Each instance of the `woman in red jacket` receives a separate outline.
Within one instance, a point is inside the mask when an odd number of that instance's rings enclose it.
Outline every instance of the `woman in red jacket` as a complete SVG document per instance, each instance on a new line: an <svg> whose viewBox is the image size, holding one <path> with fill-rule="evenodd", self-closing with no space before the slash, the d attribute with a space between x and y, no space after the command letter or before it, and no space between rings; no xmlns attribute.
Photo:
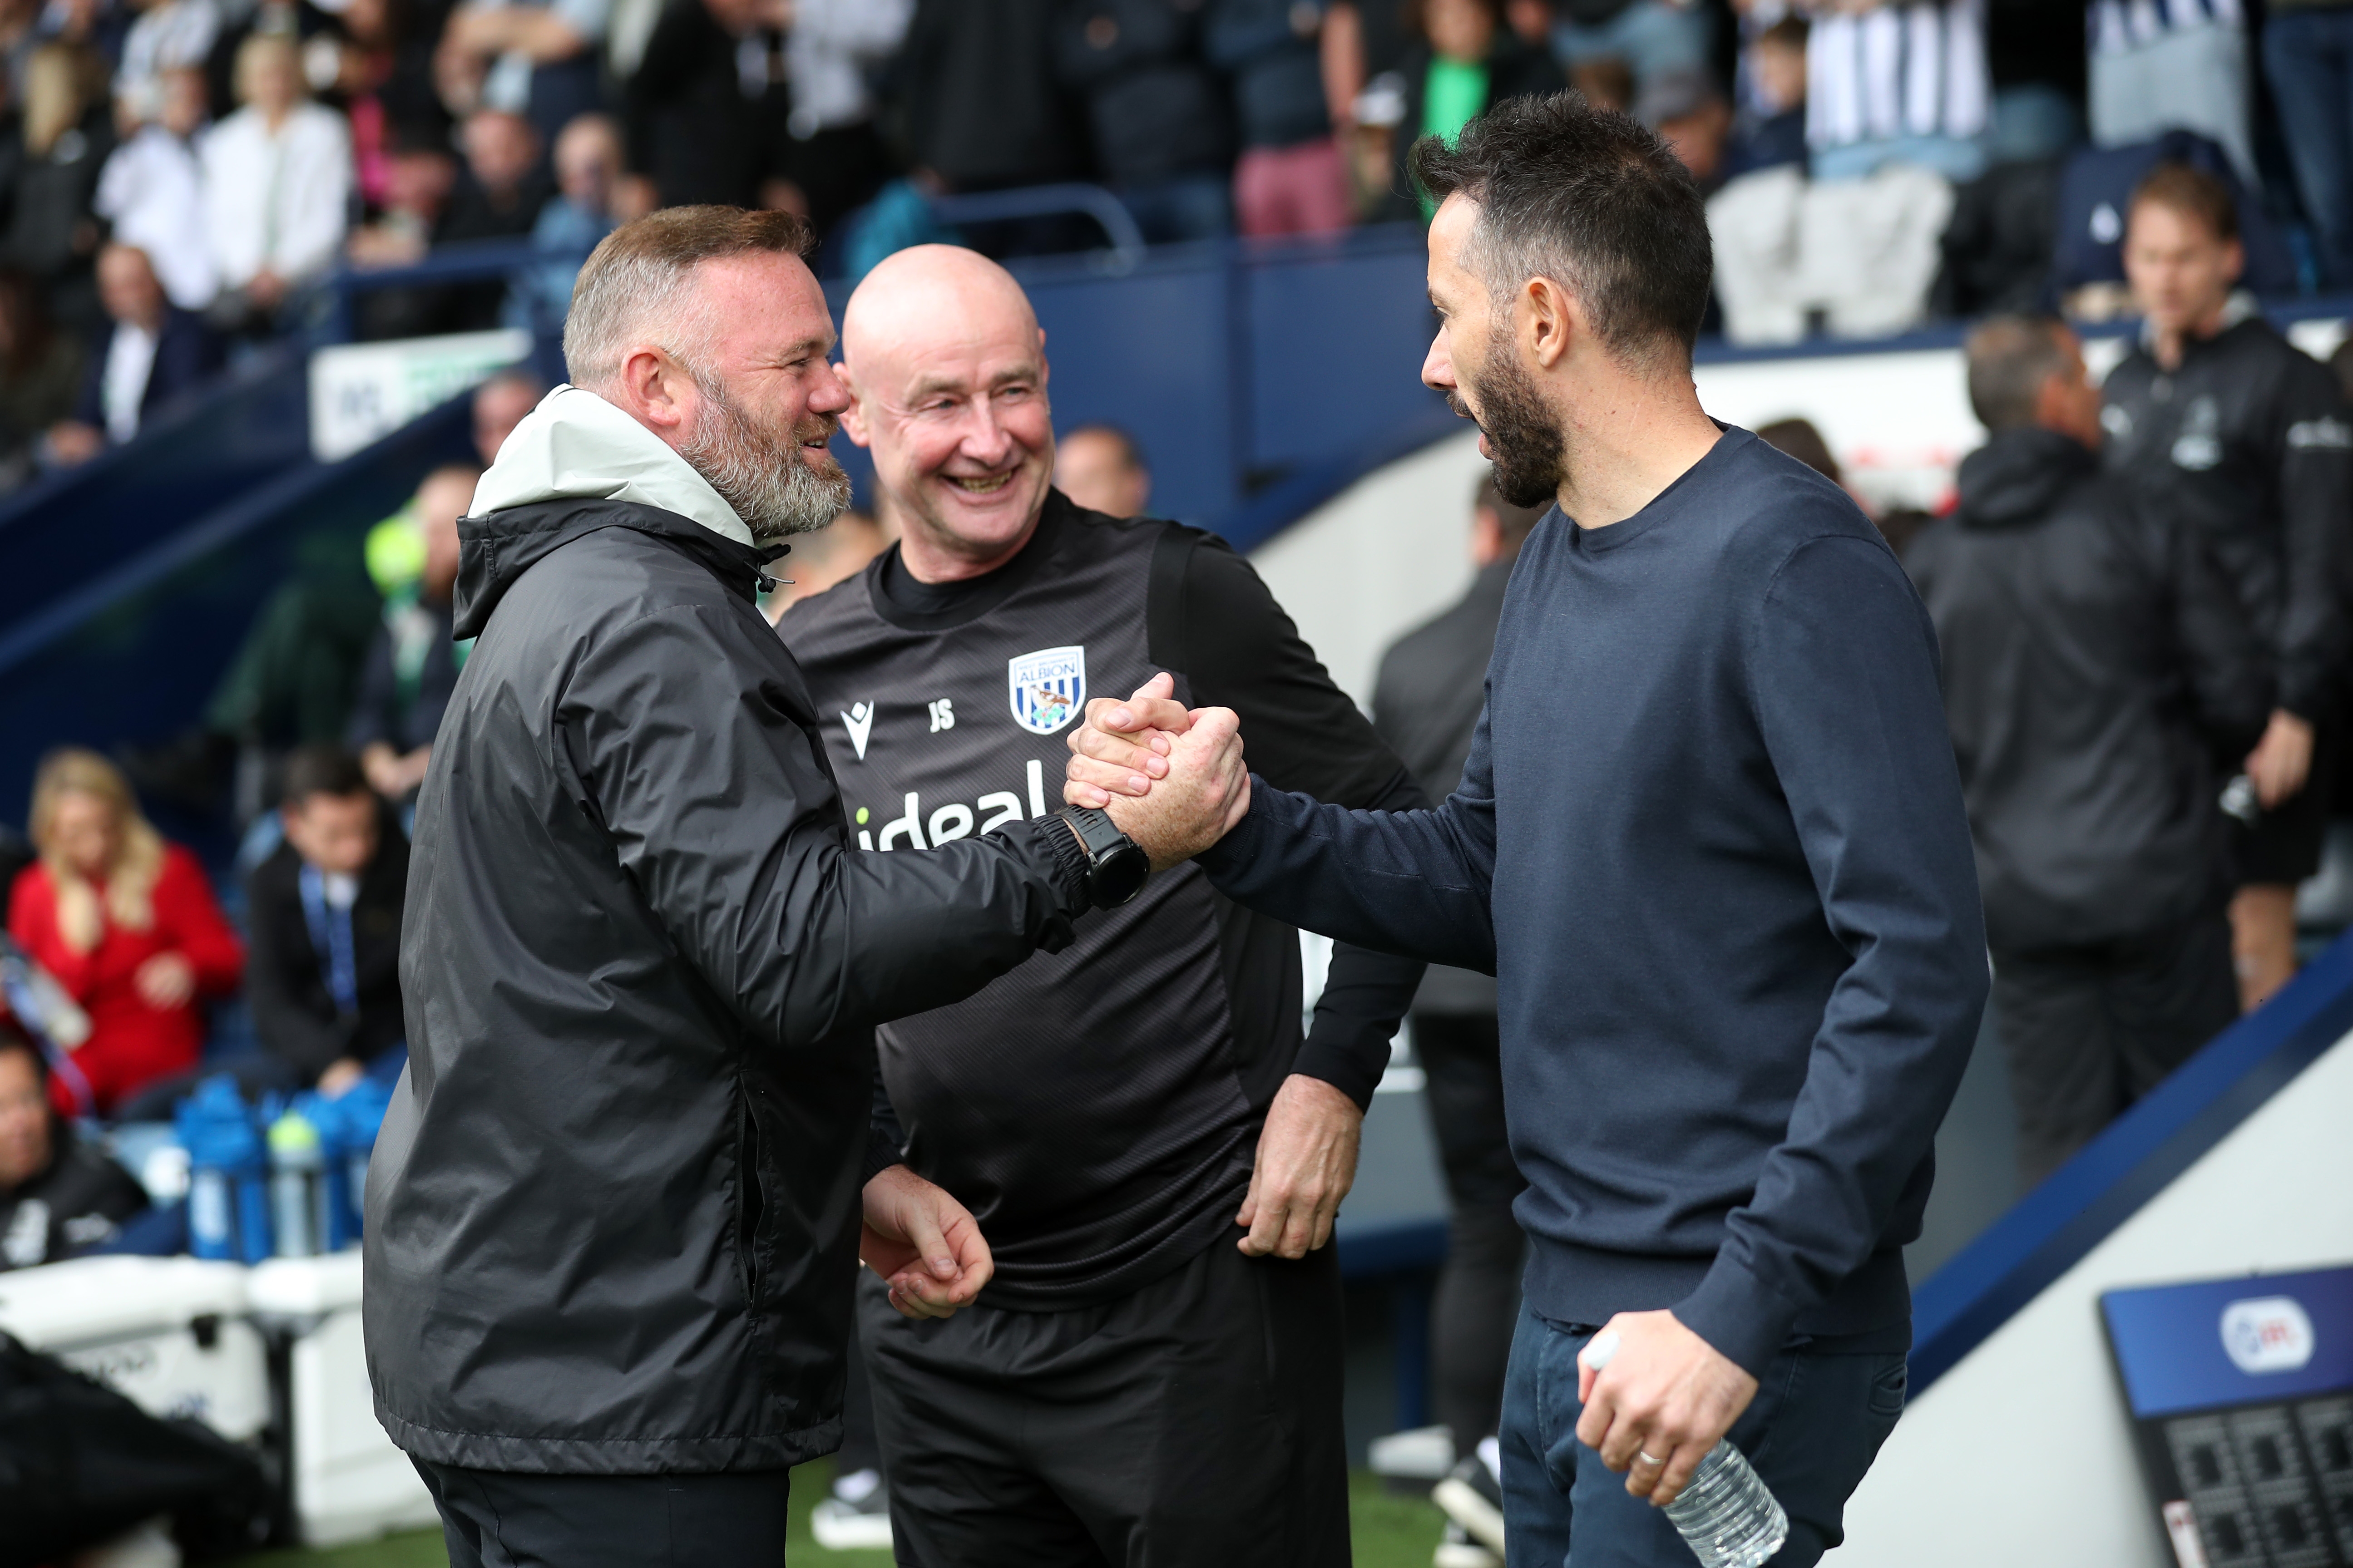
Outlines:
<svg viewBox="0 0 2353 1568"><path fill-rule="evenodd" d="M39 858L16 879L8 910L8 931L88 1013L91 1032L71 1053L71 1065L87 1083L90 1104L79 1104L74 1072L53 1075L52 1094L69 1112L107 1115L144 1089L196 1067L205 1033L199 1002L234 991L242 976L244 947L224 920L197 861L185 849L166 844L142 815L126 780L111 763L91 752L63 748L44 758L36 777L29 827Z"/></svg>

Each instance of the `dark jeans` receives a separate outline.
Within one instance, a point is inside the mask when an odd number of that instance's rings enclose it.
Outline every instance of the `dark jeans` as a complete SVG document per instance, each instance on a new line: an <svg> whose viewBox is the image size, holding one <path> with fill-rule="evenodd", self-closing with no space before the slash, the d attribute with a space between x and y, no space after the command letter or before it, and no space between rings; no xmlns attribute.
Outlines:
<svg viewBox="0 0 2353 1568"><path fill-rule="evenodd" d="M1416 1014L1412 1021L1416 1053L1425 1074L1424 1097L1446 1182L1450 1208L1449 1250L1436 1289L1432 1313L1432 1383L1436 1415L1451 1432L1458 1455L1465 1454L1498 1426L1525 1242L1511 1206L1525 1184L1508 1150L1499 1058L1499 1029L1494 1016Z"/></svg>
<svg viewBox="0 0 2353 1568"><path fill-rule="evenodd" d="M785 1563L789 1471L780 1469L723 1474L643 1475L538 1475L469 1469L412 1458L441 1513L450 1568L779 1568Z"/></svg>
<svg viewBox="0 0 2353 1568"><path fill-rule="evenodd" d="M1501 1445L1509 1568L1566 1568L1575 1523L1575 1568L1688 1568L1694 1555L1662 1510L1625 1491L1625 1475L1610 1471L1574 1434L1580 1415L1576 1355L1598 1326L1557 1325L1524 1310L1513 1342ZM1769 1364L1754 1400L1728 1434L1788 1512L1791 1534L1771 1568L1809 1568L1842 1540L1842 1508L1894 1426L1905 1400L1906 1363L1902 1353L1832 1354L1799 1351L1780 1354Z"/></svg>
<svg viewBox="0 0 2353 1568"><path fill-rule="evenodd" d="M2302 202L2312 224L2325 288L2353 288L2353 8L2275 10L2265 22L2262 41L2263 60Z"/></svg>
<svg viewBox="0 0 2353 1568"><path fill-rule="evenodd" d="M2024 1185L2037 1184L2240 1015L2228 920L2219 910L2144 936L2083 947L1995 953L1992 997L2017 1118L2019 1173Z"/></svg>

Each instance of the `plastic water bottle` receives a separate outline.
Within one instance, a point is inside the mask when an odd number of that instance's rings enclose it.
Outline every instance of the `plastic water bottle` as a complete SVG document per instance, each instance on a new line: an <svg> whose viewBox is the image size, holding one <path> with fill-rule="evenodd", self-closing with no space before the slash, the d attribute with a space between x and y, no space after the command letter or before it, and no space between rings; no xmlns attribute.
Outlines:
<svg viewBox="0 0 2353 1568"><path fill-rule="evenodd" d="M189 1161L189 1221L192 1253L200 1258L259 1263L270 1256L271 1246L266 1154L252 1115L232 1079L223 1075L205 1080L176 1110L175 1127Z"/></svg>
<svg viewBox="0 0 2353 1568"><path fill-rule="evenodd" d="M1707 1454L1683 1491L1663 1510L1694 1552L1703 1568L1761 1568L1784 1546L1789 1531L1786 1512L1739 1450L1725 1438ZM1613 1331L1596 1334L1579 1356L1582 1363L1597 1373L1606 1367L1619 1350L1619 1337Z"/></svg>
<svg viewBox="0 0 2353 1568"><path fill-rule="evenodd" d="M281 1258L306 1258L320 1253L325 1232L324 1152L318 1130L298 1107L287 1110L272 1121L269 1135L271 1206L277 1255Z"/></svg>

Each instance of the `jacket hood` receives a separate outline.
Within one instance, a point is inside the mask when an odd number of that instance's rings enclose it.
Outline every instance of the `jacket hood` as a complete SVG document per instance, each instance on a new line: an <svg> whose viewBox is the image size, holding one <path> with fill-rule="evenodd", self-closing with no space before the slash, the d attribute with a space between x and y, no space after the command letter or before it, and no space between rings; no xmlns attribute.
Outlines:
<svg viewBox="0 0 2353 1568"><path fill-rule="evenodd" d="M471 514L460 520L461 563L454 597L454 636L479 637L505 592L529 569L561 546L596 530L617 526L659 537L700 561L725 584L750 595L755 589L764 565L786 552L782 545L755 545L748 530L700 474L637 422L597 395L566 385L556 388L513 430L476 489Z"/></svg>
<svg viewBox="0 0 2353 1568"><path fill-rule="evenodd" d="M633 502L685 517L723 537L748 547L754 542L751 531L702 475L644 426L599 395L565 384L553 390L511 433L479 483L470 512L478 518L535 502L573 500L606 500Z"/></svg>
<svg viewBox="0 0 2353 1568"><path fill-rule="evenodd" d="M2073 437L2037 426L1997 432L1984 447L1964 458L1958 471L1958 507L1955 519L1963 528L2000 529L2032 525L2045 519L2067 491L2099 468L2098 455Z"/></svg>

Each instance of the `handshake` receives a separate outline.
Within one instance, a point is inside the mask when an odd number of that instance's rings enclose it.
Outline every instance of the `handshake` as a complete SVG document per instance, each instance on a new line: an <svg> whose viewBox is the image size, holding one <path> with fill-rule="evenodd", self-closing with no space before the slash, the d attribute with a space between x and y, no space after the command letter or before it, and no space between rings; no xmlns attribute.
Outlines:
<svg viewBox="0 0 2353 1568"><path fill-rule="evenodd" d="M1084 722L1068 735L1071 752L1063 795L1068 805L1104 810L1119 828L1144 848L1155 871L1176 866L1212 847L1238 824L1250 807L1250 787L1237 715L1227 708L1187 709L1173 700L1173 678L1164 673L1154 676L1128 700L1098 699L1089 703Z"/></svg>

